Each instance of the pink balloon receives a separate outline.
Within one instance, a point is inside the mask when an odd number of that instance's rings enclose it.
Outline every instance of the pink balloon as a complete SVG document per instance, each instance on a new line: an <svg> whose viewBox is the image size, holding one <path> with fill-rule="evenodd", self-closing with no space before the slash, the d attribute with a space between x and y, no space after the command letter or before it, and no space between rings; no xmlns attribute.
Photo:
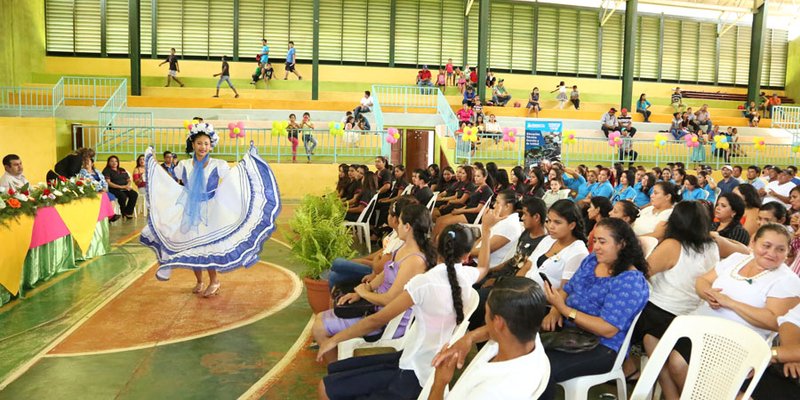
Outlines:
<svg viewBox="0 0 800 400"><path fill-rule="evenodd" d="M513 135L511 137L510 135L510 140L513 144L515 141L515 136Z"/></svg>
<svg viewBox="0 0 800 400"><path fill-rule="evenodd" d="M236 125L232 122L228 123L228 127L231 131L232 130L234 129Z"/></svg>

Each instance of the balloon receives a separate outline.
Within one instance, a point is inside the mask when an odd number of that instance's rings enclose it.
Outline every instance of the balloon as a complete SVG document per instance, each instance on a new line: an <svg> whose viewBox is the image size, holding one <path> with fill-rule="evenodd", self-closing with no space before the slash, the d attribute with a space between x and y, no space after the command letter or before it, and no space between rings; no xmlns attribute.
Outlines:
<svg viewBox="0 0 800 400"><path fill-rule="evenodd" d="M396 141L397 140L400 138L400 134L397 132L396 132L392 135Z"/></svg>
<svg viewBox="0 0 800 400"><path fill-rule="evenodd" d="M227 124L229 125L228 126L229 130L233 130L236 125L234 124L236 123L231 122Z"/></svg>
<svg viewBox="0 0 800 400"><path fill-rule="evenodd" d="M332 121L330 122L329 122L328 126L330 131L333 131L335 129L336 125L337 124L333 121Z"/></svg>
<svg viewBox="0 0 800 400"><path fill-rule="evenodd" d="M238 135L241 131L240 128L236 127L234 129L233 127L233 132Z"/></svg>
<svg viewBox="0 0 800 400"><path fill-rule="evenodd" d="M387 143L392 144L393 144L397 143L397 139L392 135L387 134L385 139Z"/></svg>
<svg viewBox="0 0 800 400"><path fill-rule="evenodd" d="M334 128L335 129L337 130L342 129L341 123L340 122L336 122L338 123L335 123Z"/></svg>

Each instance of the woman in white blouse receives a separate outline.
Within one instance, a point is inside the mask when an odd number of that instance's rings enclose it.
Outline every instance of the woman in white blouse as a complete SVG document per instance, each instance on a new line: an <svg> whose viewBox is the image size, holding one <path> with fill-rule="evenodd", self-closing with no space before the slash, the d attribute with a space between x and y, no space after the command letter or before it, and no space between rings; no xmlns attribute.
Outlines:
<svg viewBox="0 0 800 400"><path fill-rule="evenodd" d="M586 239L582 216L576 205L569 200L559 200L549 209L546 224L548 235L540 242L527 261L517 274L519 276L525 276L543 285L542 273L554 288L558 288L568 281L579 267L582 260L589 254L586 244Z"/></svg>
<svg viewBox="0 0 800 400"><path fill-rule="evenodd" d="M752 254L735 253L721 261L716 267L697 279L694 289L703 302L691 315L716 316L737 322L755 331L765 339L773 332L778 330L778 317L785 314L800 302L800 278L784 264L789 250L790 235L784 226L773 224L766 224L759 228L751 244ZM663 374L662 379L670 388L661 385L665 393L681 393L685 378L691 351L689 344L679 341L669 358L668 365L669 374Z"/></svg>
<svg viewBox="0 0 800 400"><path fill-rule="evenodd" d="M681 200L677 186L666 181L660 181L654 185L653 192L650 197L651 201L651 205L641 210L640 214L633 226L634 233L638 236L649 235L659 237L663 236L663 226L671 214L674 204Z"/></svg>
<svg viewBox="0 0 800 400"><path fill-rule="evenodd" d="M493 209L486 212L483 218L497 220L491 225L492 236L489 244L491 253L489 267L493 268L502 264L513 256L518 240L524 229L519 219L519 215L516 210L518 201L514 191L510 190L504 190L499 193ZM477 257L484 240L483 236L474 245L470 255Z"/></svg>

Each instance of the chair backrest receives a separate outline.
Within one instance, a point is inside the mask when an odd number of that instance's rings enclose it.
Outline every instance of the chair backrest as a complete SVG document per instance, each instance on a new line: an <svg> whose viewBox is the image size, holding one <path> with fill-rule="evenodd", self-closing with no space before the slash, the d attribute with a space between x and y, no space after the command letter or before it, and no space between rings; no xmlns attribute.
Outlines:
<svg viewBox="0 0 800 400"><path fill-rule="evenodd" d="M398 330L403 319L407 312L409 313L409 318L408 323L405 329L405 332L408 332L414 320L414 314L413 307L405 312L401 313L390 321L386 326L381 336L380 341L390 340L394 338Z"/></svg>
<svg viewBox="0 0 800 400"><path fill-rule="evenodd" d="M479 212L474 222L474 224L480 224L482 217L488 208L493 198L493 195L489 197Z"/></svg>
<svg viewBox="0 0 800 400"><path fill-rule="evenodd" d="M439 194L440 194L440 191L434 191L433 194L432 198L431 198L426 206L431 213L432 213L437 199Z"/></svg>
<svg viewBox="0 0 800 400"><path fill-rule="evenodd" d="M401 193L401 195L406 195L410 194L414 185L408 184Z"/></svg>
<svg viewBox="0 0 800 400"><path fill-rule="evenodd" d="M363 223L369 220L373 210L374 210L374 206L377 202L378 194L376 193L370 200L367 205L362 211L359 216L356 222L359 223Z"/></svg>
<svg viewBox="0 0 800 400"><path fill-rule="evenodd" d="M705 198L705 201L706 199L707 201L711 194L711 192L704 190L705 194L704 200Z"/></svg>
<svg viewBox="0 0 800 400"><path fill-rule="evenodd" d="M764 338L751 329L741 324L723 318L703 316L678 316L672 322L658 344L645 367L631 396L631 400L647 398L676 342L681 338L689 338L692 344L691 356L686 379L681 396L681 400L696 399L712 400L736 398L743 383L752 370L753 377L742 398L749 398L771 358L770 348Z"/></svg>
<svg viewBox="0 0 800 400"><path fill-rule="evenodd" d="M714 189L715 195L715 199L718 199L721 193L721 189L718 187Z"/></svg>
<svg viewBox="0 0 800 400"><path fill-rule="evenodd" d="M615 369L622 368L622 364L627 356L634 329L641 314L641 310L633 319L618 353L616 359L612 368L612 372Z"/></svg>

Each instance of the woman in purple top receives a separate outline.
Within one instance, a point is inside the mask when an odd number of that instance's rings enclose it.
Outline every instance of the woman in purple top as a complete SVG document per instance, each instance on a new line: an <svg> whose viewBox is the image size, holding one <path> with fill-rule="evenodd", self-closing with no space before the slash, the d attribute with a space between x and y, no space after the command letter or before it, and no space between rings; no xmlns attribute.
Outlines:
<svg viewBox="0 0 800 400"><path fill-rule="evenodd" d="M432 224L429 211L424 205L413 204L404 208L400 214L400 219L396 230L399 238L404 241L404 245L393 254L392 259L385 264L383 271L372 280L363 283L355 288L355 292L342 296L339 300L339 304L351 303L363 299L375 304L377 309L382 308L403 292L405 284L415 276L424 272L432 267L436 261L436 256L433 246L428 237ZM343 319L336 316L332 309L317 314L312 330L315 340L321 343L341 331L357 323L361 318ZM402 335L411 316L407 313L400 325L398 336ZM328 363L336 360L336 351L332 350L323 356Z"/></svg>

